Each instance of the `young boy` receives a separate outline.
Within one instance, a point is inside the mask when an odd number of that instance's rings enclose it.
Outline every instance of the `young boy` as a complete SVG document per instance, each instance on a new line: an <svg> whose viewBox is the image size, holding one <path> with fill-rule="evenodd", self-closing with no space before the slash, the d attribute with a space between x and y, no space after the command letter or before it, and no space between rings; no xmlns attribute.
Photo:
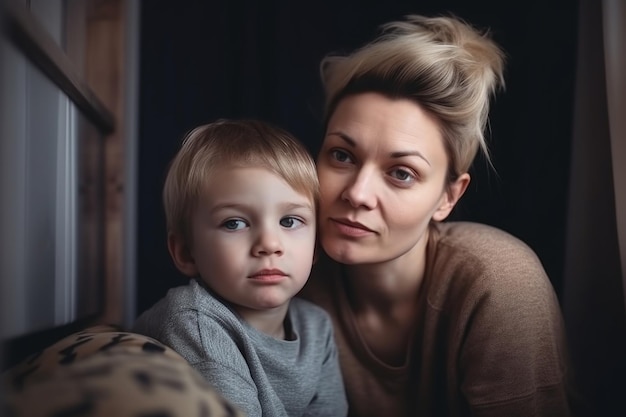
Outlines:
<svg viewBox="0 0 626 417"><path fill-rule="evenodd" d="M177 268L191 279L188 285L169 290L166 296L138 318L132 330L160 340L181 354L223 395L241 408L249 416L346 416L347 406L330 319L322 309L295 296L308 280L314 256L318 183L314 162L304 147L287 132L262 122L251 120L220 120L197 128L188 134L169 168L163 194L168 230L168 249Z"/></svg>

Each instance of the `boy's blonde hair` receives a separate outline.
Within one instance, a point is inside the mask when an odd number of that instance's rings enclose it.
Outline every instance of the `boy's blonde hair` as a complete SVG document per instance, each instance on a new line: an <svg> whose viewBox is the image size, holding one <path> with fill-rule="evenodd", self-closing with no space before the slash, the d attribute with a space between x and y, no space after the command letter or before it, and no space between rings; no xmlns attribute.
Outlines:
<svg viewBox="0 0 626 417"><path fill-rule="evenodd" d="M489 154L484 135L489 109L489 99L499 85L504 87L503 71L505 55L486 33L481 33L457 17L427 17L409 14L404 21L392 22L382 26L382 33L378 38L347 56L327 56L321 62L321 74L326 96L325 113L327 122L340 100L345 96L365 92L378 92L393 98L406 98L414 101L438 120L449 158L449 180L453 181L462 173L467 172L480 147L489 162Z"/></svg>
<svg viewBox="0 0 626 417"><path fill-rule="evenodd" d="M308 197L316 208L319 200L319 184L314 161L306 148L287 131L259 120L233 120L221 119L211 123L195 128L184 137L181 148L170 164L163 191L163 199L168 232L181 236L187 244L191 244L190 220L194 209L197 205L200 194L207 185L214 170L226 167L256 167L268 169L282 178L296 191Z"/></svg>

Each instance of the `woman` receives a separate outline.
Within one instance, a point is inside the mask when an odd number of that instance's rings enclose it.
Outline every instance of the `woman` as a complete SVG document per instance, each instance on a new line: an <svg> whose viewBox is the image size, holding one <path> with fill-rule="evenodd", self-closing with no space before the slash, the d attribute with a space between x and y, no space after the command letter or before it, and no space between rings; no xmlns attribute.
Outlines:
<svg viewBox="0 0 626 417"><path fill-rule="evenodd" d="M484 136L491 94L503 83L503 53L491 39L457 18L409 16L404 20L387 24L379 38L346 56L328 56L321 64L326 97L326 131L317 163L321 189L319 228L322 254L302 295L324 307L332 316L352 416L570 416L565 384L566 357L563 327L558 302L546 273L532 250L515 237L489 226L465 222L444 222L470 183L468 171L479 149L488 157Z"/></svg>

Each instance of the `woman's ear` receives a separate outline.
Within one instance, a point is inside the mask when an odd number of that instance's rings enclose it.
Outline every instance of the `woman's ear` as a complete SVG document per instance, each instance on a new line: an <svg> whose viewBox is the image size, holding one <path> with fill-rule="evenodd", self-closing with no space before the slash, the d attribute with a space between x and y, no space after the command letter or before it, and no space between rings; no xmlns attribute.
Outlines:
<svg viewBox="0 0 626 417"><path fill-rule="evenodd" d="M169 232L167 242L169 252L173 260L175 265L180 272L187 276L194 277L198 275L198 270L189 247L183 238L179 235Z"/></svg>
<svg viewBox="0 0 626 417"><path fill-rule="evenodd" d="M470 181L470 176L468 173L464 173L457 178L453 183L448 185L446 190L443 195L441 204L432 217L433 220L438 221L442 221L446 219L464 193L468 186Z"/></svg>

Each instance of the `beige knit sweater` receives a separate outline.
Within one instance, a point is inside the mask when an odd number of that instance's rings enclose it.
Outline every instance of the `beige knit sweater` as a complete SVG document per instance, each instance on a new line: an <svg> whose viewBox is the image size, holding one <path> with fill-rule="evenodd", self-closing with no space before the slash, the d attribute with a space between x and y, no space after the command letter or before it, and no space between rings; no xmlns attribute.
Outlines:
<svg viewBox="0 0 626 417"><path fill-rule="evenodd" d="M389 366L373 355L362 340L347 300L340 266L324 257L316 264L311 279L300 295L323 306L332 316L350 408L350 416L395 416L485 416L494 417L569 416L565 379L567 364L564 330L558 302L550 282L538 258L530 248L512 235L485 225L463 222L433 224L429 238L425 279L421 291L417 330L410 347L405 364L399 367Z"/></svg>

